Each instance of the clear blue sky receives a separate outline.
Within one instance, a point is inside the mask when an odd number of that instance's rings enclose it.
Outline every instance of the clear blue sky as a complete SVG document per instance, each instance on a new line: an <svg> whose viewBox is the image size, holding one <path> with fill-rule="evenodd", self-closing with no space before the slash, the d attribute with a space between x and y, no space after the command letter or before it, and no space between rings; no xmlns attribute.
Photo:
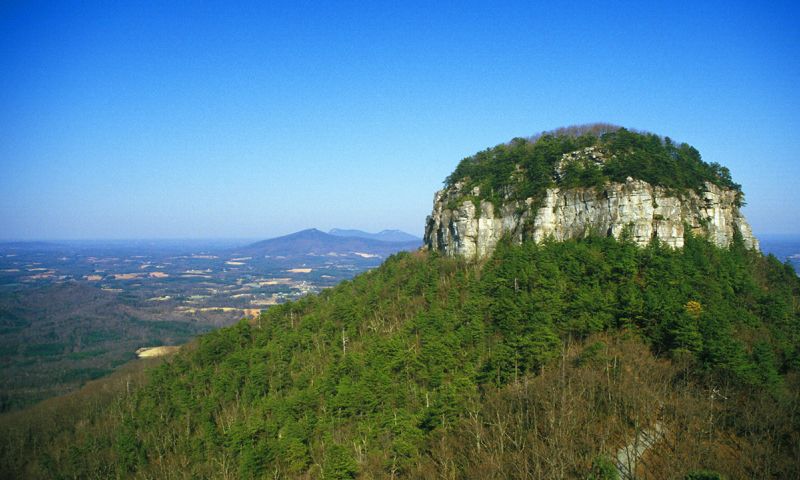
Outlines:
<svg viewBox="0 0 800 480"><path fill-rule="evenodd" d="M309 227L378 229L398 228L420 235L435 191L461 158L514 137L571 124L603 121L655 132L695 145L707 160L726 164L746 192L746 213L757 233L800 233L800 9L795 2L578 2L328 2L180 3L176 2L45 2L0 0L0 239L269 237Z"/></svg>

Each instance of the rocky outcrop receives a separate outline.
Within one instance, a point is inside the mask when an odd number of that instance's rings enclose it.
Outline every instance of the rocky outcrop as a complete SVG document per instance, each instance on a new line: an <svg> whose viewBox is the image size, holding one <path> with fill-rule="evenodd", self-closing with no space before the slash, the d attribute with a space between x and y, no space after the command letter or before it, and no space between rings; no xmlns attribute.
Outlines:
<svg viewBox="0 0 800 480"><path fill-rule="evenodd" d="M738 230L748 248L758 249L758 243L738 206L737 191L720 188L708 181L701 193L691 191L683 195L674 194L662 187L629 177L625 183L609 183L600 188L548 189L540 199L528 198L523 201L509 199L497 207L490 202L477 200L481 196L477 188L465 193L462 182L436 193L432 214L427 218L424 242L428 248L451 256L462 256L473 259L483 258L491 254L500 238L508 236L517 243L530 238L537 242L549 237L557 241L584 237L591 234L618 237L627 229L635 243L646 246L655 236L662 242L675 248L683 247L687 225L694 235L705 236L719 246L729 246Z"/></svg>

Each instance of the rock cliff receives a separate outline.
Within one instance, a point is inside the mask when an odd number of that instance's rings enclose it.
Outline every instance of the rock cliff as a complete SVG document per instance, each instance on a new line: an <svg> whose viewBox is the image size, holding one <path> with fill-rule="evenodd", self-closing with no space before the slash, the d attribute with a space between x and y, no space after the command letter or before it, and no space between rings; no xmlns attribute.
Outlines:
<svg viewBox="0 0 800 480"><path fill-rule="evenodd" d="M590 187L560 188L557 181L563 161L556 168L554 187L547 189L541 197L516 200L506 194L505 201L492 203L481 199L480 187L466 190L464 182L458 182L435 194L432 214L427 218L424 242L428 248L448 255L479 259L490 255L501 238L508 235L515 243L530 239L538 242L550 237L558 241L593 234L618 238L627 228L632 239L639 245L646 245L654 238L677 249L683 246L686 226L695 235L704 236L719 246L729 246L737 232L741 234L746 247L758 249L759 245L738 205L739 190L722 188L706 181L702 190L679 193L630 177L623 183L607 182L601 186ZM568 161L579 156L572 153L565 155L563 160ZM598 162L593 153L588 151L589 157Z"/></svg>

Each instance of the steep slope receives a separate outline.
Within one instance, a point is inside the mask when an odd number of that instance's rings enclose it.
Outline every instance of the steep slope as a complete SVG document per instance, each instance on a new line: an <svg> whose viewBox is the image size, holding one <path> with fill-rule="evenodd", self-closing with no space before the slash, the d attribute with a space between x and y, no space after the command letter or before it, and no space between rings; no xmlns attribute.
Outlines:
<svg viewBox="0 0 800 480"><path fill-rule="evenodd" d="M448 179L446 188L435 195L433 211L426 221L425 242L429 249L470 258L484 258L491 254L500 238L507 236L518 243L528 239L539 242L548 237L559 240L595 235L619 237L625 233L641 246L655 238L672 247L682 247L687 232L704 236L721 247L729 246L737 234L748 248L758 249L758 243L740 210L743 194L724 167L703 162L696 150L685 144L676 147L669 139L606 126L602 136L595 136L592 125L573 131L571 136L544 135L533 140L518 139L463 160L454 174Z"/></svg>

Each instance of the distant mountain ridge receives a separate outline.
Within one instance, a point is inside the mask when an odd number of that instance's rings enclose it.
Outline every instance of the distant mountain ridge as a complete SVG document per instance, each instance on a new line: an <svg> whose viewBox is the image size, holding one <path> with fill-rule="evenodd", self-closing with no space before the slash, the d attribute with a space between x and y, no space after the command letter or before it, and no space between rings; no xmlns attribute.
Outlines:
<svg viewBox="0 0 800 480"><path fill-rule="evenodd" d="M354 236L340 236L323 232L315 228L311 228L283 236L261 241L236 249L240 253L252 255L291 256L336 254L341 255L376 255L382 257L387 257L395 252L414 250L422 245L422 239L415 239L411 241L385 241Z"/></svg>
<svg viewBox="0 0 800 480"><path fill-rule="evenodd" d="M422 242L421 238L396 229L386 229L376 233L371 233L355 229L342 229L334 228L329 231L328 234L341 237L355 237L390 242L408 242L417 241Z"/></svg>

